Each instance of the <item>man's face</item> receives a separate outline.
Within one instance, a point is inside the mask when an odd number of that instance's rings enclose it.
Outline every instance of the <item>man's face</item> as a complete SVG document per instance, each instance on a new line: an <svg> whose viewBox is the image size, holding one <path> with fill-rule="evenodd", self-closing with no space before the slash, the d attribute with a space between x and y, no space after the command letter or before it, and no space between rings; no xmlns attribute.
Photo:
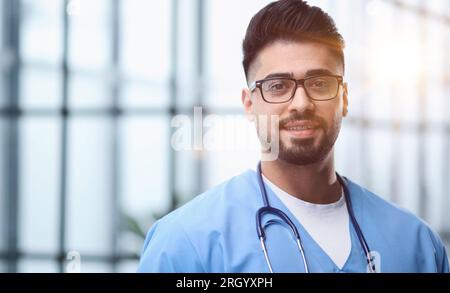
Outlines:
<svg viewBox="0 0 450 293"><path fill-rule="evenodd" d="M299 86L292 101L281 104L270 104L264 101L258 88L251 92L247 88L242 91L242 99L246 112L252 117L257 117L277 115L279 119L279 126L269 126L270 132L279 131L279 154L277 158L292 164L305 165L314 163L324 160L331 152L340 130L342 117L347 115L347 84L339 87L337 98L326 101L315 101L308 98L303 87ZM327 47L321 44L310 42L306 43L278 41L263 49L250 67L249 76L249 83L264 79L269 75L278 74L289 74L292 78L301 79L316 75L321 72L327 72L333 75L343 75L343 64L330 51ZM259 130L262 126L256 118L256 125Z"/></svg>

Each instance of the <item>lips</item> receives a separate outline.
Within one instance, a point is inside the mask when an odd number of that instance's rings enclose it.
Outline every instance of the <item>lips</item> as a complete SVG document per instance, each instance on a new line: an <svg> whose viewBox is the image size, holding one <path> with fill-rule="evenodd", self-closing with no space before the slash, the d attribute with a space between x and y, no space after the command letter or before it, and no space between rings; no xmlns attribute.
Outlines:
<svg viewBox="0 0 450 293"><path fill-rule="evenodd" d="M294 131L310 130L318 128L320 126L316 123L311 121L304 121L298 120L300 121L294 121L286 123L283 127L283 128L287 130Z"/></svg>
<svg viewBox="0 0 450 293"><path fill-rule="evenodd" d="M285 124L282 128L282 129L286 131L290 137L298 139L309 139L315 136L316 135L316 131L319 127L319 124L312 121L304 120L299 120L295 121L292 121Z"/></svg>

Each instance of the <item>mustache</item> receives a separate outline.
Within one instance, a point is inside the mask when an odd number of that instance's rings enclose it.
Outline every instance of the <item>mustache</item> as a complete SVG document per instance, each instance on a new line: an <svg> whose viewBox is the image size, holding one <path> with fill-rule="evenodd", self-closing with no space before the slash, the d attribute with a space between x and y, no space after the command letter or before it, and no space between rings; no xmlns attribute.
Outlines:
<svg viewBox="0 0 450 293"><path fill-rule="evenodd" d="M326 128L326 122L323 118L313 115L315 114L303 113L295 113L295 114L280 120L279 123L279 127L282 128L286 126L286 124L297 121L310 121L316 124L320 127L322 128Z"/></svg>

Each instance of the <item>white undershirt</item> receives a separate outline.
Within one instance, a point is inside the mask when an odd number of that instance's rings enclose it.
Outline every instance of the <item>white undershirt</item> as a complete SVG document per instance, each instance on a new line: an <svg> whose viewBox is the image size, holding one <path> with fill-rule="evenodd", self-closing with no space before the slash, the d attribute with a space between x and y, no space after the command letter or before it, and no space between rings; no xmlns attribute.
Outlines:
<svg viewBox="0 0 450 293"><path fill-rule="evenodd" d="M280 199L283 203L297 219L315 241L327 254L341 270L350 254L351 248L351 241L349 227L349 217L344 196L342 196L337 202L329 204L314 204L299 199L287 193L271 182L267 178L263 176L264 181Z"/></svg>

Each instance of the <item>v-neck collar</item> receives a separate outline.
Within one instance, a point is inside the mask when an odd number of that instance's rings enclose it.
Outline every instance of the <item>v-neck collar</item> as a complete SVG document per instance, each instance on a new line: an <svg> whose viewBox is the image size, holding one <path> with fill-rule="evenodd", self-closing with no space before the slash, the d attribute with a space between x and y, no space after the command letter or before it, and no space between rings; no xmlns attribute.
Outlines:
<svg viewBox="0 0 450 293"><path fill-rule="evenodd" d="M363 250L360 244L351 220L349 218L349 228L351 240L351 248L350 253L342 269L338 267L330 257L313 238L293 214L278 197L269 186L265 185L270 205L283 211L293 222L300 234L309 268L311 272L365 272L365 258ZM350 182L347 179L347 183L356 219L360 215L359 210L359 203L353 194ZM255 175L258 176L257 172Z"/></svg>

